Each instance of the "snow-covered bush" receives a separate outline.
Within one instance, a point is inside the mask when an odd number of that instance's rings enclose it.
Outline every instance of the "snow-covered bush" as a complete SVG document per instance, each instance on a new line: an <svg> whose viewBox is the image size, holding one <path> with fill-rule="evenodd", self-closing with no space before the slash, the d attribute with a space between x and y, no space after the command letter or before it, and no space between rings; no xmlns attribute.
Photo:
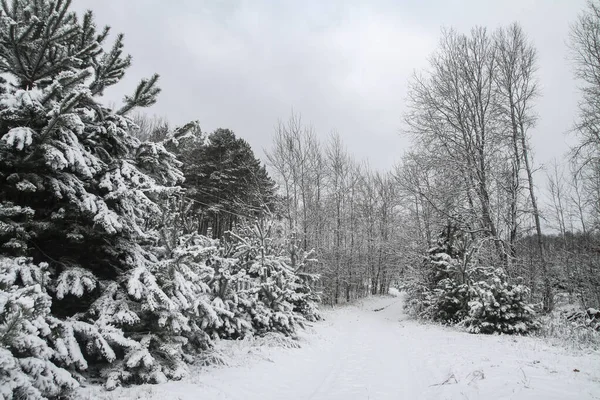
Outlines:
<svg viewBox="0 0 600 400"><path fill-rule="evenodd" d="M316 281L320 279L318 274L296 271L294 282L292 284L293 293L290 300L294 307L293 310L303 316L308 321L313 322L321 320L322 318L318 308L318 305L321 300L320 296L313 290L312 286Z"/></svg>
<svg viewBox="0 0 600 400"><path fill-rule="evenodd" d="M294 306L290 301L294 293L292 284L295 277L291 269L278 257L272 254L263 254L256 258L249 261L248 274L256 280L256 285L250 289L254 299L252 306L248 311L252 318L252 323L257 333L262 334L273 331L277 331L287 335L294 335L297 329L303 326L304 318L299 314L294 312Z"/></svg>
<svg viewBox="0 0 600 400"><path fill-rule="evenodd" d="M576 326L588 328L596 331L600 331L600 310L590 307L584 310L578 307L574 307L570 310L561 309L557 307L562 317Z"/></svg>
<svg viewBox="0 0 600 400"><path fill-rule="evenodd" d="M191 344L197 349L204 349L210 346L210 338L240 338L252 332L252 328L244 311L247 296L244 291L252 284L245 271L238 266L239 260L222 256L223 249L219 241L195 234L181 236L178 246L173 250L170 258L162 262L157 275L164 284L169 286L168 293L189 320L189 325L192 330Z"/></svg>
<svg viewBox="0 0 600 400"><path fill-rule="evenodd" d="M408 285L408 299L407 306L413 315L424 318L445 323L466 326L468 331L474 333L497 333L521 334L528 333L539 327L532 305L527 302L529 290L525 285L511 283L503 270L484 266L477 253L480 248L480 243L469 243L466 236L457 229L450 226L440 236L437 246L429 250L423 265L426 270L425 279L417 280Z"/></svg>
<svg viewBox="0 0 600 400"><path fill-rule="evenodd" d="M235 339L242 338L255 332L252 325L250 312L255 304L252 294L252 290L257 284L241 266L242 264L239 259L229 258L215 254L210 261L213 274L209 282L211 301L212 306L219 317L220 325L215 329L213 334L221 338Z"/></svg>
<svg viewBox="0 0 600 400"><path fill-rule="evenodd" d="M310 282L319 276L301 272L305 264L311 261L307 254L299 254L293 248L287 247L285 240L279 240L272 235L272 222L259 221L254 225L245 229L239 234L230 233L230 239L233 246L232 253L234 257L240 259L241 265L255 282L254 286L248 289L252 300L252 306L246 310L252 318L252 324L257 333L262 334L272 331L277 331L287 335L294 336L298 327L303 327L306 320L316 320L320 318L316 304L318 297L311 289Z"/></svg>
<svg viewBox="0 0 600 400"><path fill-rule="evenodd" d="M21 398L38 399L58 397L66 394L79 385L69 372L56 365L70 350L65 343L53 335L53 325L49 323L51 299L44 289L48 276L47 264L36 265L26 258L9 258L0 256L0 398L5 399Z"/></svg>
<svg viewBox="0 0 600 400"><path fill-rule="evenodd" d="M469 290L468 315L463 322L469 332L476 333L491 333L524 334L539 328L539 323L535 318L535 313L532 306L526 301L529 296L529 289L523 285L510 283L502 269L497 269L486 273L486 279L473 283Z"/></svg>
<svg viewBox="0 0 600 400"><path fill-rule="evenodd" d="M314 250L305 251L298 246L298 241L295 235L291 235L289 239L283 241L283 248L281 253L284 257L283 262L291 266L295 276L291 283L291 288L293 292L290 297L289 301L293 306L293 310L299 313L308 321L314 322L320 320L321 318L317 305L321 300L319 294L313 290L314 284L320 279L320 275L311 271L311 266L317 262Z"/></svg>
<svg viewBox="0 0 600 400"><path fill-rule="evenodd" d="M465 249L466 245L464 236L455 226L449 225L440 235L436 246L429 249L423 263L423 268L426 272L417 279L411 282L406 289L408 294L407 306L412 314L423 318L449 323L455 323L460 321L467 315L468 289L466 271L468 262L465 258L466 253Z"/></svg>
<svg viewBox="0 0 600 400"><path fill-rule="evenodd" d="M459 283L449 278L440 281L432 291L428 291L425 295L424 302L426 306L422 311L420 316L437 321L450 324L460 322L466 317L468 309L467 308L469 300L469 286L465 283Z"/></svg>

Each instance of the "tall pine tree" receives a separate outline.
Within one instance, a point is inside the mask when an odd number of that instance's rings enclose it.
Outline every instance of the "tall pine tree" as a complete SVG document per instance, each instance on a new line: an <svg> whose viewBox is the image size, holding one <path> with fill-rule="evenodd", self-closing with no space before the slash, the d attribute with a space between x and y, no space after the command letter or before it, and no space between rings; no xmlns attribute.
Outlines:
<svg viewBox="0 0 600 400"><path fill-rule="evenodd" d="M4 335L0 357L0 387L11 381L11 391L29 398L53 397L75 386L74 382L62 367L72 370L87 370L91 363L116 363L117 372L105 375L113 385L121 381L161 381L167 376L179 377L179 369L167 356L177 347L168 348L142 330L151 326L174 332L182 330L177 307L165 294L152 273L156 261L143 245L150 239L143 229L143 222L160 211L155 201L161 195L175 190L173 185L182 179L175 156L158 143L143 143L127 134L135 126L127 116L131 110L153 104L159 91L156 76L141 81L133 94L125 97L123 106L117 110L104 106L100 100L105 89L119 82L131 60L123 51L123 36L119 34L108 51L104 47L110 29L97 30L90 11L81 20L69 10L69 0L16 0L1 3L0 18L0 212L0 284L1 296L0 329ZM23 304L14 301L16 295L23 295Z"/></svg>
<svg viewBox="0 0 600 400"><path fill-rule="evenodd" d="M255 156L250 146L245 140L236 137L232 131L227 129L219 129L209 135L206 142L196 141L189 147L182 146L180 158L183 162L183 169L185 176L185 186L188 190L188 195L197 201L198 211L202 218L200 233L207 234L209 227L214 238L221 238L225 231L233 229L238 222L245 217L254 217L265 212L272 211L275 194L275 184L267 173L265 168Z"/></svg>

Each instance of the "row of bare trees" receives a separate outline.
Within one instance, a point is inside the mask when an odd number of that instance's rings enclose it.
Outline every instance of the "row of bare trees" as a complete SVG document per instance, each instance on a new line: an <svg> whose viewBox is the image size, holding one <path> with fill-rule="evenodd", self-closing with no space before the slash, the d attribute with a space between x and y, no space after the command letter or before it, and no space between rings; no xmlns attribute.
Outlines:
<svg viewBox="0 0 600 400"><path fill-rule="evenodd" d="M317 251L325 301L335 304L342 300L346 301L369 294L385 293L398 275L398 252L395 243L400 228L397 223L397 212L398 198L392 175L371 171L367 165L359 163L348 153L339 134L333 132L325 143L320 141L311 126L304 124L300 116L292 115L288 121L280 123L276 130L273 145L267 155L273 176L278 183L281 196L281 215L287 222L289 229L298 233L302 247L307 250L313 249Z"/></svg>

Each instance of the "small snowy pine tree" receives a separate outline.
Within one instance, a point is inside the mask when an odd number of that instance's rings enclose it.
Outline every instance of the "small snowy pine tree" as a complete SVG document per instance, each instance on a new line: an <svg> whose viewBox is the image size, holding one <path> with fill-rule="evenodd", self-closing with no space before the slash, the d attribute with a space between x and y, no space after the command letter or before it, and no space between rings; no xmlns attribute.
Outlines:
<svg viewBox="0 0 600 400"><path fill-rule="evenodd" d="M304 276L298 275L296 270L292 266L293 262L282 243L278 243L271 235L272 223L261 219L238 235L230 233L231 239L235 241L235 248L234 257L241 259L248 275L256 280L256 286L250 289L254 296L255 301L253 305L248 311L252 317L252 324L259 334L276 331L293 337L299 327L304 327L306 319L303 314L307 315L309 319L315 320L319 318L315 300L317 296L313 293L308 281L319 277L308 274ZM311 260L307 258L303 262Z"/></svg>
<svg viewBox="0 0 600 400"><path fill-rule="evenodd" d="M529 289L523 285L509 283L506 275L502 269L497 269L492 271L485 271L485 279L474 283L470 289L469 313L463 323L469 332L476 333L492 333L523 334L528 333L539 328L539 322L535 320L535 314L532 305L528 303Z"/></svg>
<svg viewBox="0 0 600 400"><path fill-rule="evenodd" d="M483 241L477 244L467 243L465 236L458 230L449 225L440 236L437 246L428 251L426 265L429 270L427 282L417 286L418 290L409 291L411 308L419 309L418 316L441 322L466 326L468 331L474 333L527 333L538 327L533 308L526 300L530 291L525 286L511 283L502 269L495 269L480 265L477 255Z"/></svg>
<svg viewBox="0 0 600 400"><path fill-rule="evenodd" d="M415 285L409 291L409 298L408 305L412 308L422 317L446 323L457 323L466 316L468 299L468 287L466 283L465 253L466 241L461 231L453 224L448 224L446 228L441 232L436 246L428 250L424 265L427 270L426 281Z"/></svg>
<svg viewBox="0 0 600 400"><path fill-rule="evenodd" d="M16 398L40 399L63 396L79 385L69 372L55 365L54 361L68 350L62 341L57 340L53 332L50 315L51 297L44 291L45 283L49 278L47 264L43 263L36 265L26 258L9 258L0 256L0 397L6 400Z"/></svg>

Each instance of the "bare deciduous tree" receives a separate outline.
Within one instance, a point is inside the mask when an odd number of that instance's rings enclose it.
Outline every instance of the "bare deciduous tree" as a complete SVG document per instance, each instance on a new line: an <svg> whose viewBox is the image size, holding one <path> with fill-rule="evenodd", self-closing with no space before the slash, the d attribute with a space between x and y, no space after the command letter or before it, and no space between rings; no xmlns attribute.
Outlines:
<svg viewBox="0 0 600 400"><path fill-rule="evenodd" d="M468 36L452 30L445 30L438 50L431 58L430 63L431 69L424 74L415 76L409 91L409 111L405 118L412 134L423 149L434 157L444 156L442 162L464 177L467 202L471 205L478 223L477 230L494 239L498 257L506 263L506 253L492 214L492 201L491 176L494 172L495 156L502 143L497 117L496 93L494 81L494 73L496 66L496 51L493 40L484 28L474 28Z"/></svg>
<svg viewBox="0 0 600 400"><path fill-rule="evenodd" d="M550 277L542 241L542 231L539 211L533 176L533 169L529 145L529 130L535 125L536 117L533 108L535 98L539 95L536 77L536 54L535 49L529 42L519 25L515 23L506 28L502 28L496 31L495 37L496 55L496 68L494 75L497 93L498 111L502 121L511 139L513 170L513 189L514 196L511 203L513 220L513 231L509 239L511 256L515 258L516 224L518 200L522 167L525 173L530 204L535 226L541 269L544 282L544 308L547 312L553 307L552 303L553 299Z"/></svg>

